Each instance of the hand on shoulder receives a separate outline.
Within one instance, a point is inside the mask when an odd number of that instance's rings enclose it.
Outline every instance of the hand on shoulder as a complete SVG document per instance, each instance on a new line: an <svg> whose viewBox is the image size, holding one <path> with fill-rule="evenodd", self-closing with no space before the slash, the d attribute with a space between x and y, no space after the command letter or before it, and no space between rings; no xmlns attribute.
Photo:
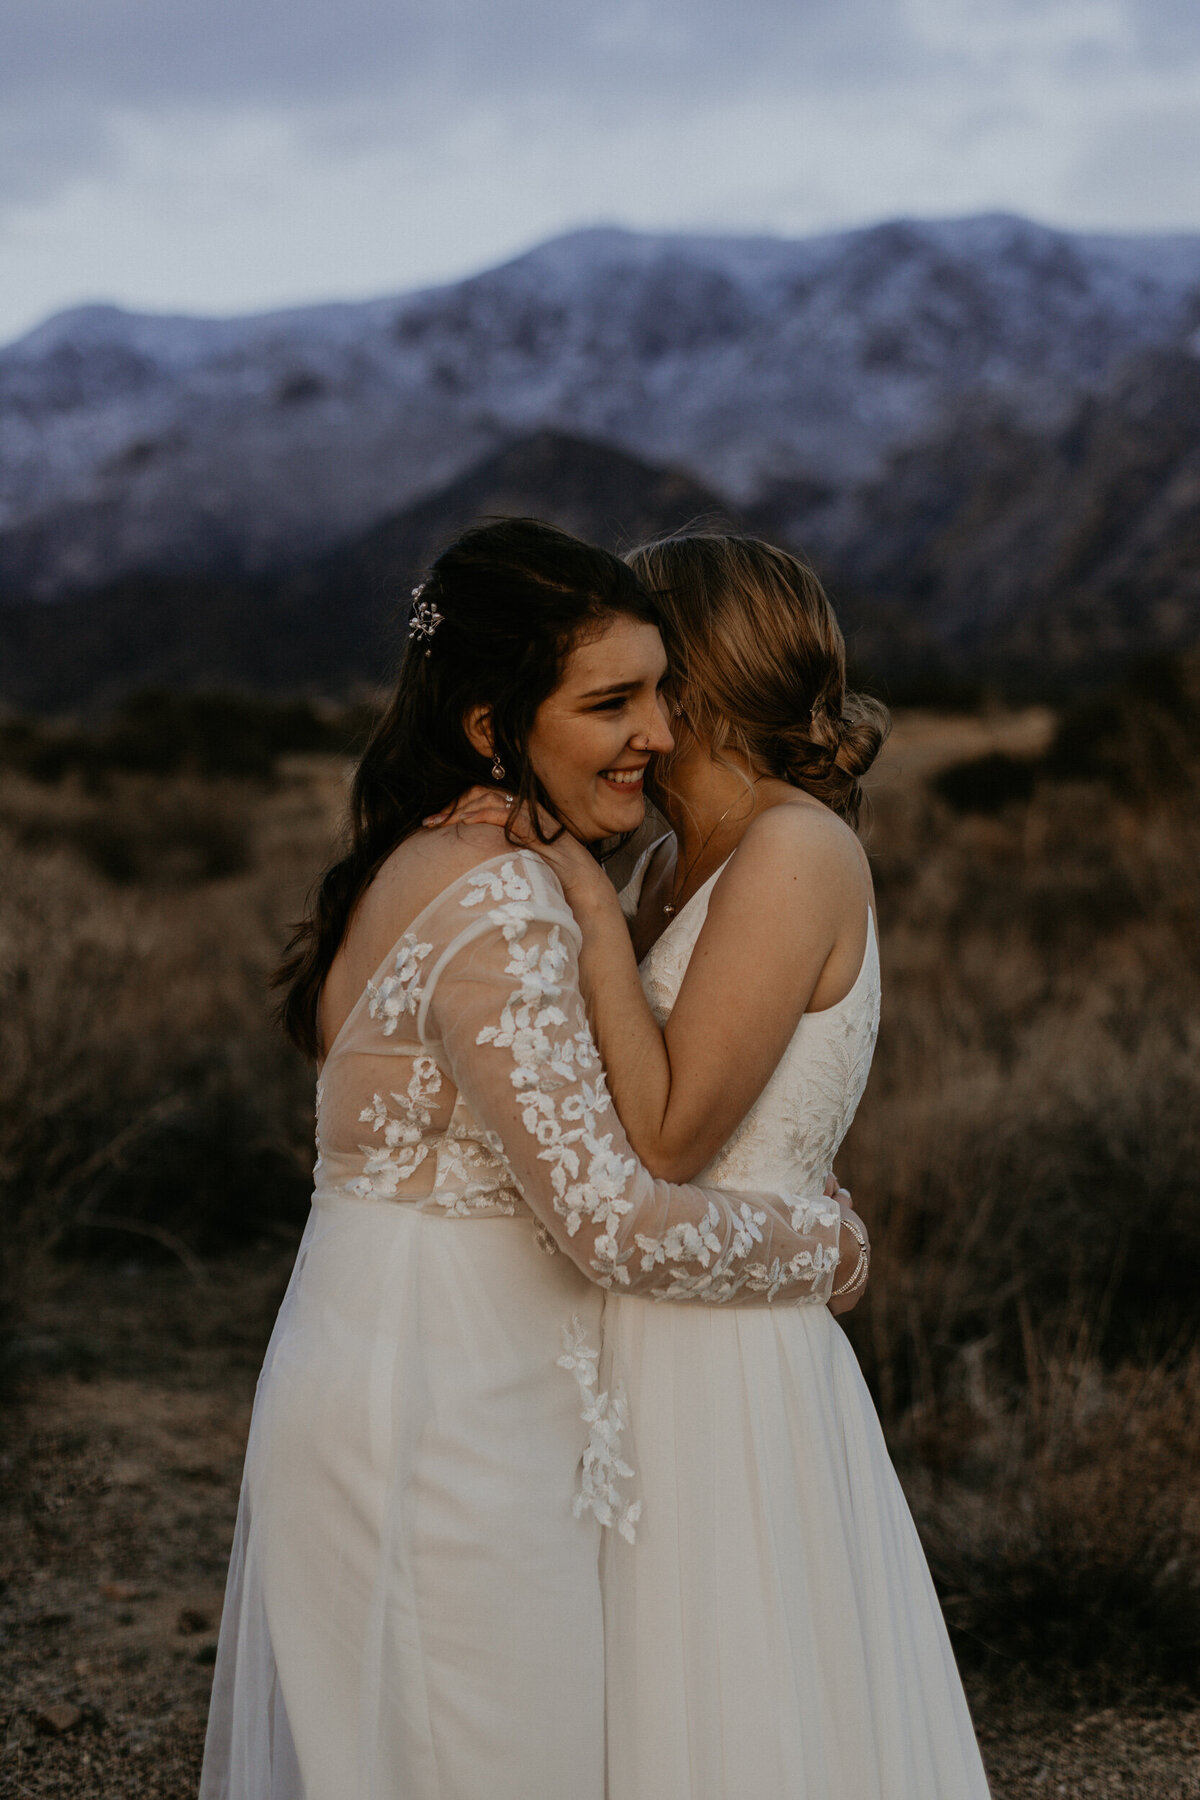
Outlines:
<svg viewBox="0 0 1200 1800"><path fill-rule="evenodd" d="M467 833L466 841L474 841L469 834L481 829L497 832L514 854L522 850L539 857L557 878L569 905L578 914L604 909L611 886L589 850L547 812L538 809L536 822L531 808L513 805L511 796L494 788L478 787L471 789L455 805L424 821L424 836L438 840ZM500 849L485 854L503 854Z"/></svg>

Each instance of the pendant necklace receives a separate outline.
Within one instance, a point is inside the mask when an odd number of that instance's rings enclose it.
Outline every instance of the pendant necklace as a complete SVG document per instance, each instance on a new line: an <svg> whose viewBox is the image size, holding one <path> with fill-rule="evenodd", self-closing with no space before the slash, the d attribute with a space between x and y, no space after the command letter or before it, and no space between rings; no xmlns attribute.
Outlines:
<svg viewBox="0 0 1200 1800"><path fill-rule="evenodd" d="M698 852L691 860L685 869L682 881L672 885L672 897L661 906L664 919L671 920L678 910L679 898L682 894L689 878L721 825L738 802L740 794L730 804L720 816L703 841Z"/></svg>

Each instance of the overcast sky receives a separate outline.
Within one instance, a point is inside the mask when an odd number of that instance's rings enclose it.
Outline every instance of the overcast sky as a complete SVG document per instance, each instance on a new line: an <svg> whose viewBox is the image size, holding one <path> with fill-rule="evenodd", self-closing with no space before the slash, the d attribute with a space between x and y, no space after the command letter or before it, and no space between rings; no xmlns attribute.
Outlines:
<svg viewBox="0 0 1200 1800"><path fill-rule="evenodd" d="M1002 208L1060 224L1113 229L1200 229L1200 0L535 0L4 0L0 25L0 341L64 306L100 298L139 308L222 312L399 290L483 267L560 230L587 223L797 233L905 214L932 216Z"/></svg>

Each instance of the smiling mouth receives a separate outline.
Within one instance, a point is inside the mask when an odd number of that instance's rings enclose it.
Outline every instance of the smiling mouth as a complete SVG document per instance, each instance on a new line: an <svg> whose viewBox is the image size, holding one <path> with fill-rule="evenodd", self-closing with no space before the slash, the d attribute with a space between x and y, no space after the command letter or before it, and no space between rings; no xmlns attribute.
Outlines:
<svg viewBox="0 0 1200 1800"><path fill-rule="evenodd" d="M600 771L600 778L615 787L628 791L636 791L642 787L645 771L645 765L635 769L621 769Z"/></svg>

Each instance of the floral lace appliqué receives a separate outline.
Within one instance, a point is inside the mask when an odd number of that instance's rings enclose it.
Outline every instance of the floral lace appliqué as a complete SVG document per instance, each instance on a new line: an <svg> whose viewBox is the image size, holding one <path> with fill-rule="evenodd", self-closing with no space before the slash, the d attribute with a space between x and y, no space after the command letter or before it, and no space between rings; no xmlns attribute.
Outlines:
<svg viewBox="0 0 1200 1800"><path fill-rule="evenodd" d="M401 1017L418 1012L424 992L418 981L422 963L432 952L432 944L419 942L413 932L408 932L400 940L395 951L392 971L377 984L368 981L369 1014L372 1019L383 1019L383 1034L388 1037L394 1033Z"/></svg>
<svg viewBox="0 0 1200 1800"><path fill-rule="evenodd" d="M459 1217L482 1214L512 1216L525 1208L498 1138L482 1130L459 1098L438 1147L436 1178L432 1198L442 1210Z"/></svg>
<svg viewBox="0 0 1200 1800"><path fill-rule="evenodd" d="M533 900L533 889L528 879L519 872L512 861L503 864L499 871L487 867L470 876L467 883L467 893L460 904L465 908L471 908L489 898L503 909L505 903L526 905ZM492 914L497 924L502 921Z"/></svg>
<svg viewBox="0 0 1200 1800"><path fill-rule="evenodd" d="M788 1261L748 1261L767 1217L744 1204L725 1219L714 1203L700 1220L675 1223L659 1236L639 1232L627 1247L620 1242L623 1223L634 1208L629 1189L639 1165L614 1146L612 1131L604 1133L601 1120L613 1110L594 1041L586 1025L572 1033L562 1001L570 953L556 924L543 941L523 942L534 909L514 895L528 884L507 864L499 876L489 871L472 881L476 891L463 905L476 904L487 896L497 902L488 917L500 926L510 951L505 971L518 982L495 1024L482 1028L475 1041L512 1053L511 1081L520 1098L523 1125L539 1146L539 1159L550 1166L553 1205L573 1238L585 1223L595 1232L589 1264L602 1288L631 1288L630 1263L638 1251L643 1275L662 1265L670 1280L656 1289L655 1298L723 1303L744 1289L771 1298L786 1284L804 1278L814 1285L836 1268L836 1247L806 1251ZM813 1218L833 1233L841 1216L830 1202L813 1203ZM564 1086L574 1090L559 1099Z"/></svg>
<svg viewBox="0 0 1200 1800"><path fill-rule="evenodd" d="M314 1144L315 1148L314 1185L319 1187L324 1166L320 1122L324 1096L324 1083L318 1076L315 1089L315 1103Z"/></svg>
<svg viewBox="0 0 1200 1800"><path fill-rule="evenodd" d="M359 1145L363 1157L362 1174L346 1183L346 1191L358 1198L394 1198L402 1182L408 1181L430 1154L431 1105L443 1087L443 1076L435 1060L425 1055L413 1059L412 1074L404 1094L392 1091L389 1096L395 1107L390 1108L378 1092L373 1095L371 1104L360 1111L359 1122L370 1124L383 1141L376 1145Z"/></svg>
<svg viewBox="0 0 1200 1800"><path fill-rule="evenodd" d="M573 1317L570 1329L563 1329L564 1353L557 1358L558 1365L574 1374L582 1400L581 1417L590 1430L581 1462L579 1488L572 1506L576 1518L590 1511L602 1526L616 1529L627 1542L634 1543L643 1503L622 1493L618 1483L634 1479L634 1471L621 1454L622 1433L628 1429L628 1408L624 1390L615 1385L611 1391L599 1391L599 1352L588 1344L580 1319Z"/></svg>

